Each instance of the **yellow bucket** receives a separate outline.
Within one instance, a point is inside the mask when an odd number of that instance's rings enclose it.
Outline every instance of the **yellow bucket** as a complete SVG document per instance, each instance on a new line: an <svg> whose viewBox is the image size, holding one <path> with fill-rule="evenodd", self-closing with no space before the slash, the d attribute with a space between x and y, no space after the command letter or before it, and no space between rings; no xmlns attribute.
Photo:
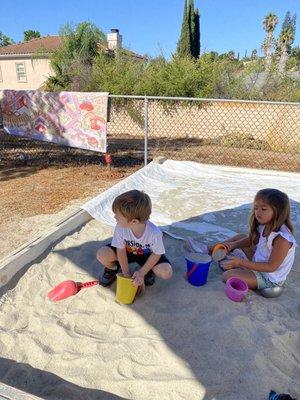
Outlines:
<svg viewBox="0 0 300 400"><path fill-rule="evenodd" d="M116 294L115 299L118 303L125 304L130 304L134 301L137 291L138 288L133 285L133 280L131 279L133 278L125 277L121 274L117 274L117 279Z"/></svg>

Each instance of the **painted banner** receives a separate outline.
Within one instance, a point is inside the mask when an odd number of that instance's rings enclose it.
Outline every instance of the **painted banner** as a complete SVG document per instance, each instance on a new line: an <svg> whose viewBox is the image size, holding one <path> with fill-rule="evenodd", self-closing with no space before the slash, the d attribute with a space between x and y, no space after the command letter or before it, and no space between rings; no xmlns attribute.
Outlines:
<svg viewBox="0 0 300 400"><path fill-rule="evenodd" d="M3 126L6 133L31 139L46 141L62 145L101 152L106 152L107 117L108 103L108 93L86 92L62 92L58 93L29 90L20 91L12 90L4 90L1 95L1 105L3 121Z"/></svg>

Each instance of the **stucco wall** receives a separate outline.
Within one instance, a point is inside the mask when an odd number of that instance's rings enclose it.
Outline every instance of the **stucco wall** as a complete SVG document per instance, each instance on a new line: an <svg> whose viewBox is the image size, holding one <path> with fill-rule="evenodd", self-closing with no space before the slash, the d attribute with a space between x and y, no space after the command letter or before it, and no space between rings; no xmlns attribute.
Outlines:
<svg viewBox="0 0 300 400"><path fill-rule="evenodd" d="M0 90L7 89L21 90L28 89L38 89L45 81L48 76L52 73L48 59L34 59L30 57L28 58L13 58L8 59L0 58L0 66L2 74L2 82L0 78ZM27 77L27 82L18 82L16 67L16 63L24 63Z"/></svg>

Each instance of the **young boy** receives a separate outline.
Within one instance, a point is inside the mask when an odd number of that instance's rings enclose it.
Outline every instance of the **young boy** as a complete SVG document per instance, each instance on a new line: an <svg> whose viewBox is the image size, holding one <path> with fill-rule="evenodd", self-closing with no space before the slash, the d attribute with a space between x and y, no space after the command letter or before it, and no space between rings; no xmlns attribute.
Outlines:
<svg viewBox="0 0 300 400"><path fill-rule="evenodd" d="M115 280L117 272L121 269L124 276L132 277L135 286L139 286L144 283L149 286L153 284L155 280L155 275L163 279L170 279L172 275L172 268L166 256L162 238L162 233L149 219L152 207L150 198L146 193L136 190L132 190L119 195L114 201L112 207L117 222L111 244L100 248L97 252L97 258L105 267L102 277L100 279L100 284L104 286L109 286ZM135 262L141 267L131 276L129 264Z"/></svg>

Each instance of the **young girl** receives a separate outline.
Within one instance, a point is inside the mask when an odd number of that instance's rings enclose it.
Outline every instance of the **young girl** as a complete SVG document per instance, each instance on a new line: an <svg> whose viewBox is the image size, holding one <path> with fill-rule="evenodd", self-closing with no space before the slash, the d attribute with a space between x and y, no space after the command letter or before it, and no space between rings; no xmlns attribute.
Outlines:
<svg viewBox="0 0 300 400"><path fill-rule="evenodd" d="M234 257L224 262L222 266L226 271L223 276L225 282L231 277L238 277L246 281L250 289L261 289L270 288L283 285L292 267L294 260L296 243L293 233L293 227L290 218L290 207L288 195L276 189L262 189L257 193L255 197L252 211L250 215L250 231L248 236L238 235L224 242L228 247L229 252L238 248L242 249L245 255L242 259Z"/></svg>

